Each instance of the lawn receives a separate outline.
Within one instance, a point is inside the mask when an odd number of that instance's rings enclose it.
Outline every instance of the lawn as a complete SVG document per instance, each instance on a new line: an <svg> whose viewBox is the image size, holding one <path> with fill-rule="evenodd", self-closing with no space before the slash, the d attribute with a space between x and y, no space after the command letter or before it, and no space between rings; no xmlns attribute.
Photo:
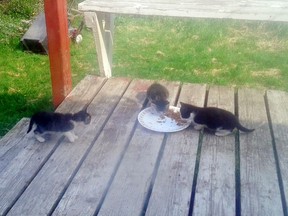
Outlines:
<svg viewBox="0 0 288 216"><path fill-rule="evenodd" d="M116 28L114 41L113 76L124 76L159 80L157 79L176 80L185 82L235 86L269 89L276 89L288 91L288 24L279 22L260 22L227 20L197 19L177 19L157 17L118 16L115 21ZM38 11L30 11L28 16L17 12L7 13L7 1L0 2L0 138L18 121L24 117L29 117L35 112L41 110L53 110L52 102L49 63L48 56L36 54L24 51L19 41L29 26L26 21L32 18ZM78 44L71 43L71 60L73 83L74 87L87 74L98 74L98 68L91 30L85 28L82 33L84 39L82 43ZM80 19L76 19L73 24L77 26ZM20 0L10 0L14 2Z"/></svg>

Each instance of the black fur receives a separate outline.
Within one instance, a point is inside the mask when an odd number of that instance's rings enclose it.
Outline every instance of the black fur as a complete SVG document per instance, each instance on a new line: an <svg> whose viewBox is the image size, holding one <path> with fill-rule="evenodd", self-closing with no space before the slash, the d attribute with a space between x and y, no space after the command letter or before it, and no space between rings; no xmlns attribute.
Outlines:
<svg viewBox="0 0 288 216"><path fill-rule="evenodd" d="M152 106L154 106L158 112L159 111L162 112L162 111L166 111L169 107L169 103L168 99L169 95L169 92L166 87L158 83L153 83L147 90L147 97Z"/></svg>
<svg viewBox="0 0 288 216"><path fill-rule="evenodd" d="M181 106L180 110L181 116L182 118L187 119L188 119L193 112L194 116L194 117L192 121L197 125L203 125L208 128L208 129L213 131L222 130L232 131L236 128L244 132L250 132L254 131L254 129L250 129L243 127L240 123L238 118L232 113L223 109L218 108L214 107L207 107L203 108L180 102Z"/></svg>
<svg viewBox="0 0 288 216"><path fill-rule="evenodd" d="M33 133L37 133L41 134L45 132L66 132L71 130L75 127L72 121L80 122L81 121L85 123L85 124L89 124L91 120L91 116L85 111L87 110L81 110L81 111L74 114L69 113L63 114L64 113L43 112L39 112L34 114L31 118L29 126L27 133L31 131L34 123L37 126Z"/></svg>

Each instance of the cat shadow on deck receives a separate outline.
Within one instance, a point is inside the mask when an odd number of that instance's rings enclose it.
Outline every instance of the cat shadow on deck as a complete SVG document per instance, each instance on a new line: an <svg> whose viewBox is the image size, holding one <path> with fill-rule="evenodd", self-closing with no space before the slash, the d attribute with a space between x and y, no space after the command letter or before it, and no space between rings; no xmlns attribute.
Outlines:
<svg viewBox="0 0 288 216"><path fill-rule="evenodd" d="M45 142L54 133L59 133L64 135L72 143L78 138L73 131L76 122L82 122L87 125L91 123L91 115L87 111L87 105L82 110L74 114L70 113L38 112L33 115L30 120L29 127L27 133L31 131L34 124L36 125L36 129L34 131L35 138L40 142Z"/></svg>

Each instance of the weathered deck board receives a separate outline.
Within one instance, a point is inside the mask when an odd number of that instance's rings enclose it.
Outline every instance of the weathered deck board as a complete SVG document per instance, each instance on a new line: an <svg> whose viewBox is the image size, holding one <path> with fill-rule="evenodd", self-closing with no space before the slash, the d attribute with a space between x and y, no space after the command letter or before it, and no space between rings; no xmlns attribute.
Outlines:
<svg viewBox="0 0 288 216"><path fill-rule="evenodd" d="M257 128L253 133L248 134L240 133L241 179L241 189L242 211L242 215L279 215L283 214L280 194L273 151L272 140L269 127L264 98L264 92L250 89L242 89L238 91L239 111L239 117L242 123L249 128Z"/></svg>
<svg viewBox="0 0 288 216"><path fill-rule="evenodd" d="M1 145L0 154L1 159L8 151L13 151L13 148L17 148L18 146L18 145L26 135L27 129L28 129L29 119L25 118L24 118L18 122L0 141L0 147ZM1 162L0 169L1 171L2 169L2 164ZM26 129L25 131L25 126L27 126Z"/></svg>
<svg viewBox="0 0 288 216"><path fill-rule="evenodd" d="M280 177L280 181L283 182L283 192L287 202L283 205L287 208L288 203L288 104L287 106L288 100L288 96L287 92L275 91L269 90L267 93L267 97L271 119L273 131L275 139L275 144L278 156L279 163L281 175ZM286 208L286 214L288 214L288 210Z"/></svg>
<svg viewBox="0 0 288 216"><path fill-rule="evenodd" d="M201 157L198 176L193 214L196 215L231 215L235 214L235 137L231 135L224 137L218 137L208 134L204 134L202 145ZM234 90L226 87L211 87L209 90L208 101L207 106L217 107L225 109L234 113Z"/></svg>
<svg viewBox="0 0 288 216"><path fill-rule="evenodd" d="M152 178L155 165L157 163L158 157L164 138L164 134L151 131L144 128L139 124L138 124L125 154L121 163L118 171L115 176L115 178L110 187L98 215L140 215L146 199L145 195L148 193ZM178 91L179 84L166 82L165 84L170 91L170 101L172 104L176 102L176 98ZM115 209L115 205L119 205L117 209Z"/></svg>
<svg viewBox="0 0 288 216"><path fill-rule="evenodd" d="M91 119L91 123L88 128L81 124L77 125L75 130L77 135L79 136L75 143L62 142L54 153L45 164L38 174L11 210L8 215L47 215L53 207L72 175L74 171L97 134L102 130L102 127L112 111L114 106L117 104L126 88L129 83L129 80L124 80L110 79L97 95L88 108L89 113L95 117ZM85 134L85 137L80 135Z"/></svg>
<svg viewBox="0 0 288 216"><path fill-rule="evenodd" d="M9 210L14 201L20 196L22 192L30 182L37 173L42 164L46 161L50 153L52 152L59 137L55 137L44 145L38 143L35 139L28 136L24 136L26 137L22 137L21 141L16 144L15 148L11 149L5 155L1 156L1 162L0 181L1 189L0 198L2 201L0 207L0 215L4 214L8 210ZM26 119L25 124L22 128L26 133L28 126L28 122Z"/></svg>
<svg viewBox="0 0 288 216"><path fill-rule="evenodd" d="M233 88L211 86L206 93L206 85L184 84L173 82L164 82L170 91L172 104L177 104L181 101L203 106L206 99L208 106L218 106L237 113L243 125L249 128L256 127L256 131L248 134L243 133L220 137L197 131L190 127L180 132L165 134L147 130L138 123L137 116L145 103L145 91L153 81L149 80L133 80L126 78L115 78L107 79L88 75L74 89L56 111L63 112L76 112L88 103L88 112L92 114L91 125L76 124L76 134L80 137L72 144L66 138L55 136L45 143L39 143L31 133L27 135L28 119L23 119L5 136L0 141L0 215L121 215L193 215L211 215L216 216L241 214L246 215L287 215L287 175L288 93L279 91L268 91L266 97L262 91L251 89L239 89L235 103Z"/></svg>
<svg viewBox="0 0 288 216"><path fill-rule="evenodd" d="M117 169L117 167L126 148L133 131L134 126L137 121L137 116L143 105L146 95L145 91L152 82L150 81L134 80L130 85L107 123L83 164L81 168L75 177L67 191L63 197L54 213L56 215L93 215L105 195L107 189L113 178L114 173Z"/></svg>
<svg viewBox="0 0 288 216"><path fill-rule="evenodd" d="M162 159L159 168L147 210L146 215L188 215L190 205L191 191L192 187L197 150L199 139L199 132L188 129L181 133L173 133L168 135ZM203 106L205 97L206 89L206 85L195 85L185 84L181 90L181 95L178 101L189 103L192 103L199 106Z"/></svg>

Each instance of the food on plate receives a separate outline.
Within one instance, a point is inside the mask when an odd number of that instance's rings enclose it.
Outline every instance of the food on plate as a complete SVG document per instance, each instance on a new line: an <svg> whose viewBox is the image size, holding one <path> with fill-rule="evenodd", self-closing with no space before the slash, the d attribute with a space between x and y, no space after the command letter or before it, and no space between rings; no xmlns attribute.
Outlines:
<svg viewBox="0 0 288 216"><path fill-rule="evenodd" d="M172 109L169 109L169 110L165 112L163 117L160 116L160 118L163 118L165 116L173 120L178 124L176 125L183 125L187 123L187 121L181 118L179 110L178 112Z"/></svg>

